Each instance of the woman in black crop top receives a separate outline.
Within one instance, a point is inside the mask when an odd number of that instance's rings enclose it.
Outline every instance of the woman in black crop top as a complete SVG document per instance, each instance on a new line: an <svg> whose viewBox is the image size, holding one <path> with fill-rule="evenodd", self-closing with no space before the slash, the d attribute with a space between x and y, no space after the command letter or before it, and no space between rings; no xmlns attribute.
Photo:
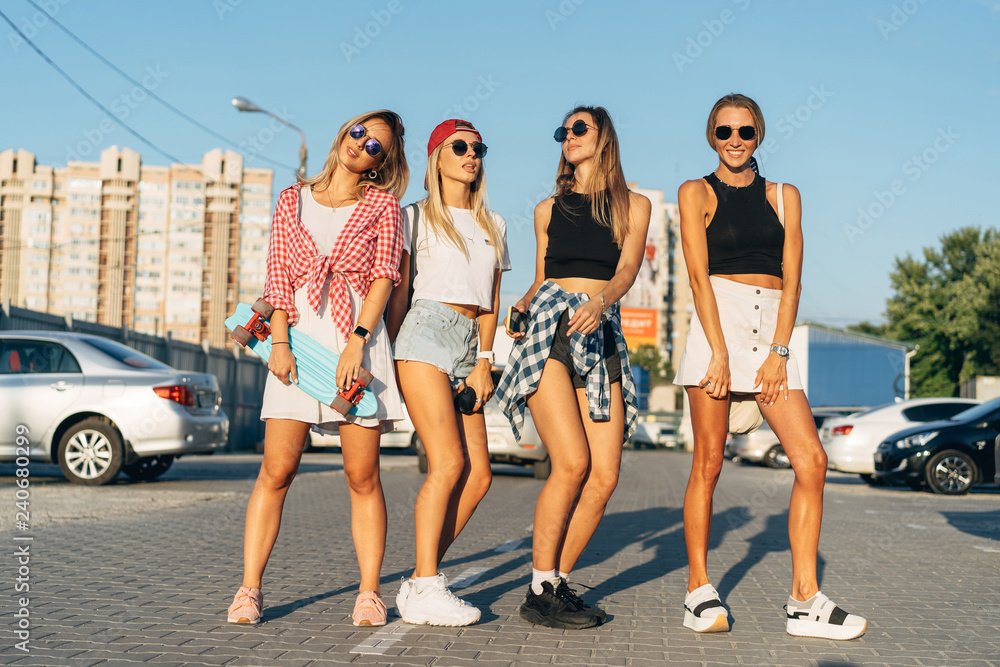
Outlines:
<svg viewBox="0 0 1000 667"><path fill-rule="evenodd" d="M674 384L685 386L690 408L694 438L694 459L685 497L684 524L689 564L688 594L685 600L685 626L697 632L728 631L728 613L708 579L706 560L712 515L712 496L720 475L727 432L753 430L757 408L779 439L795 473L789 509L789 535L792 557L792 587L787 606L787 632L792 635L852 640L865 632L866 619L843 612L819 591L816 568L827 460L799 377L794 356L788 349L799 301L802 258L801 203L797 188L768 182L755 173L751 156L764 137L764 118L755 101L737 93L718 100L708 118L707 139L720 158L717 170L707 177L682 183L678 193L682 244L696 310Z"/></svg>
<svg viewBox="0 0 1000 667"><path fill-rule="evenodd" d="M617 303L633 283L642 260L651 207L648 198L628 191L620 163L617 137L609 114L603 107L578 107L566 116L554 136L563 148L556 181L556 196L543 201L535 208L536 281L514 308L529 315L527 331L513 336L518 339L495 393L518 434L526 404L551 460L551 473L539 495L534 518L532 583L519 613L533 624L578 629L603 623L605 612L585 605L565 581L595 531L617 482L623 443L635 425L637 405Z"/></svg>

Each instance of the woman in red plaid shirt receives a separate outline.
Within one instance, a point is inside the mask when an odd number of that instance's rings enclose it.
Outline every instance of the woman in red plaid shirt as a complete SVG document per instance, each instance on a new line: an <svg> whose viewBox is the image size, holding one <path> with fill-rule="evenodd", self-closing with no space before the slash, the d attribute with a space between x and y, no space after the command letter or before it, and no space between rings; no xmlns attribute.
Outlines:
<svg viewBox="0 0 1000 667"><path fill-rule="evenodd" d="M398 115L383 109L361 115L344 123L333 142L323 170L313 178L305 179L281 192L272 225L263 298L276 308L270 320L273 341L261 415L266 422L264 459L246 513L243 582L229 610L229 623L259 623L262 613L261 577L278 533L285 495L297 471L304 442L312 425L340 435L352 510L352 531L361 573L360 590L353 613L353 625L378 626L386 623L386 608L380 597L379 576L385 548L386 512L379 474L379 434L393 429L393 422L405 418L395 379L391 349L381 317L393 286L400 281L399 266L403 243L400 209L397 196L405 192L409 174L404 152L404 127ZM376 377L369 385L379 402L374 418L346 417L315 400L294 386L297 380L295 360L288 344L288 328L292 326L340 355L336 376L338 386L347 387L363 366Z"/></svg>

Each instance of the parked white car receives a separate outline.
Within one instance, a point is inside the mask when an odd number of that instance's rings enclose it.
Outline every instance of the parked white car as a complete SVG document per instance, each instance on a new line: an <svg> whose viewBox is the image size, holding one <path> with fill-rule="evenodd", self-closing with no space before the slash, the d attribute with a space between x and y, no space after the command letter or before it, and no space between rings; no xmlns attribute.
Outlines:
<svg viewBox="0 0 1000 667"><path fill-rule="evenodd" d="M731 452L735 460L745 463L755 463L764 465L771 468L790 468L790 462L779 440L766 422L756 430L748 434L736 435L731 434L727 441L726 449ZM813 415L817 430L828 420L838 417L841 413L827 412L820 410L814 410Z"/></svg>
<svg viewBox="0 0 1000 667"><path fill-rule="evenodd" d="M950 398L922 398L902 401L879 406L845 417L826 420L819 433L828 457L828 468L839 472L858 473L867 483L873 483L874 455L879 444L893 433L920 423L947 419L982 402L974 399Z"/></svg>

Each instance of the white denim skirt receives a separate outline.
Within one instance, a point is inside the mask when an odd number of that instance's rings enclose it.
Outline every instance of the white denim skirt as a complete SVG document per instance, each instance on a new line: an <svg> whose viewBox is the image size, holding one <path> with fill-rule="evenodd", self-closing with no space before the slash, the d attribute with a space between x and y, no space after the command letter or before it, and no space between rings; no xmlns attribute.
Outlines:
<svg viewBox="0 0 1000 667"><path fill-rule="evenodd" d="M743 284L713 276L710 280L716 299L724 337L728 351L731 379L730 392L759 393L761 387L755 387L757 372L768 356L776 330L778 309L782 291ZM683 386L697 385L704 378L711 360L711 348L696 311L692 317L684 349L673 384ZM794 353L791 349L786 364L788 390L803 390Z"/></svg>

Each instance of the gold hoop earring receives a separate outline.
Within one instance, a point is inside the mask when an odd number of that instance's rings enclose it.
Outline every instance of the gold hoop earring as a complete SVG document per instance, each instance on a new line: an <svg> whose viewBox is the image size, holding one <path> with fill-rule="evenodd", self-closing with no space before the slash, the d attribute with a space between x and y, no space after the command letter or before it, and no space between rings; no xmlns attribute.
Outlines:
<svg viewBox="0 0 1000 667"><path fill-rule="evenodd" d="M378 175L378 174L377 170L373 169L372 168L368 174L368 175L371 180L373 180L377 179Z"/></svg>

